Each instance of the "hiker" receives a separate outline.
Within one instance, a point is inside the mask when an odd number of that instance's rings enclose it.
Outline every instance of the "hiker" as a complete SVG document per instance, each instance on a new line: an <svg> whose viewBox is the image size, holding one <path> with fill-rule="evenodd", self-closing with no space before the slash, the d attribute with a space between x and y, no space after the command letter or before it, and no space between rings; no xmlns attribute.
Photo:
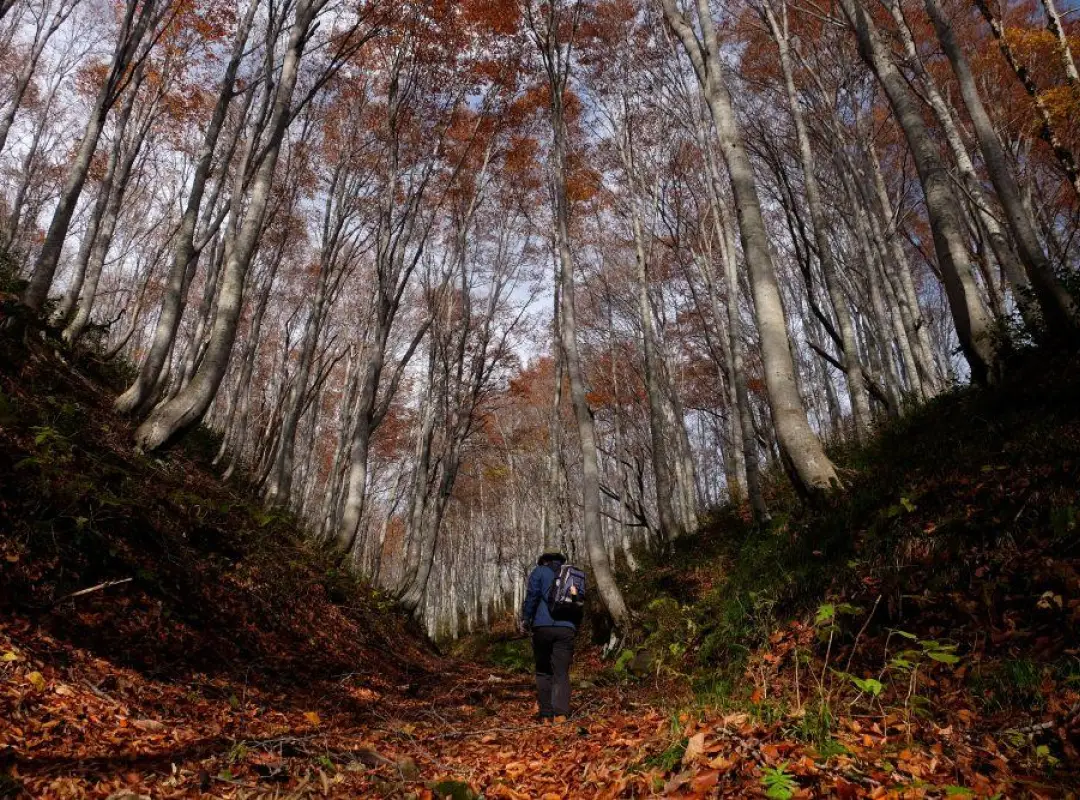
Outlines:
<svg viewBox="0 0 1080 800"><path fill-rule="evenodd" d="M568 565L566 557L560 553L545 553L539 558L538 563L529 576L520 622L523 632L532 633L539 709L538 718L542 723L564 722L569 714L570 694L569 670L573 656L576 632L582 618L585 595L585 575L580 569Z"/></svg>

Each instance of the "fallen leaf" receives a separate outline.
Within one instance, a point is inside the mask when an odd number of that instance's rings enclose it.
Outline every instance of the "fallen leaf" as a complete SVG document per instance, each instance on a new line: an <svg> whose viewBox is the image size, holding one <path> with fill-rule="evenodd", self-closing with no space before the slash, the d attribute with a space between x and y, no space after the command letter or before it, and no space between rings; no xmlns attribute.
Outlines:
<svg viewBox="0 0 1080 800"><path fill-rule="evenodd" d="M664 784L664 794L670 794L676 791L690 780L692 776L691 771L684 771L677 774Z"/></svg>
<svg viewBox="0 0 1080 800"><path fill-rule="evenodd" d="M312 711L307 711L309 712L304 712L304 717L307 721L313 725L317 726L322 724L320 715L316 712Z"/></svg>
<svg viewBox="0 0 1080 800"><path fill-rule="evenodd" d="M26 676L29 683L38 691L44 691L47 684L42 674L38 671L33 671Z"/></svg>
<svg viewBox="0 0 1080 800"><path fill-rule="evenodd" d="M708 762L709 767L720 772L727 772L735 765L735 759L720 755Z"/></svg>
<svg viewBox="0 0 1080 800"><path fill-rule="evenodd" d="M707 792L713 788L718 784L721 772L717 771L712 771L698 774L691 782L690 786L694 792L703 793Z"/></svg>
<svg viewBox="0 0 1080 800"><path fill-rule="evenodd" d="M146 732L155 733L164 732L167 728L167 726L159 721L148 719L140 719L138 720L134 720L131 724L135 727Z"/></svg>
<svg viewBox="0 0 1080 800"><path fill-rule="evenodd" d="M688 739L686 749L683 755L682 762L685 766L691 763L704 753L705 736L705 732L699 732Z"/></svg>

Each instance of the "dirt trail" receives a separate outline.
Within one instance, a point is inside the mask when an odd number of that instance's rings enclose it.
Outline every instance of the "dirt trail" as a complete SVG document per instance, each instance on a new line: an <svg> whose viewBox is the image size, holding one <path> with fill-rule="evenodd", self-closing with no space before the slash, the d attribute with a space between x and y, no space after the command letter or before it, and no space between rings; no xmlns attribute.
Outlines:
<svg viewBox="0 0 1080 800"><path fill-rule="evenodd" d="M588 691L573 720L555 730L535 725L530 683L526 678L466 664L432 661L430 670L403 684L390 684L375 674L348 674L303 685L244 684L231 676L191 676L189 681L158 680L56 639L26 618L14 617L0 623L0 786L0 795L41 798L230 797L431 797L436 788L483 791L486 797L575 797L613 795L622 788L624 767L642 756L665 722L660 714L614 689Z"/></svg>
<svg viewBox="0 0 1080 800"><path fill-rule="evenodd" d="M555 728L537 726L528 676L436 659L401 683L389 682L377 673L348 674L286 684L245 683L240 676L190 676L189 681L161 680L56 640L25 618L15 617L0 624L0 797L132 799L146 798L479 798L752 797L1063 797L1061 786L1014 774L1004 754L960 730L937 730L936 739L923 744L896 733L899 721L846 719L836 735L836 751L824 755L791 735L789 719L766 725L742 713L675 716L663 710L674 686L598 687L577 691L575 716ZM949 793L961 779L969 794ZM771 779L787 788L777 794Z"/></svg>

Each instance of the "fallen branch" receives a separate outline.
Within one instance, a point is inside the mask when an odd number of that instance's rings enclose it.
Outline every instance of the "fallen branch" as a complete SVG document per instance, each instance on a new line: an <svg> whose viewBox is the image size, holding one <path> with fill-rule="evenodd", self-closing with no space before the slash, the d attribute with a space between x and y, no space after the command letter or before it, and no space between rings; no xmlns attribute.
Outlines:
<svg viewBox="0 0 1080 800"><path fill-rule="evenodd" d="M68 594L54 601L54 605L60 603L66 600L90 594L107 588L132 582L134 579L130 577L123 579L104 582L94 586Z"/></svg>

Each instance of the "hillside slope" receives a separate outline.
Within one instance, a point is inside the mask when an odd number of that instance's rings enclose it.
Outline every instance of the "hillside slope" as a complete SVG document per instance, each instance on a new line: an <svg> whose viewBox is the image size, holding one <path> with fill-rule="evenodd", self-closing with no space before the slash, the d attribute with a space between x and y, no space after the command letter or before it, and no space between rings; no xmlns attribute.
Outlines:
<svg viewBox="0 0 1080 800"><path fill-rule="evenodd" d="M799 764L800 757L852 759L865 765L828 790L861 793L875 785L912 795L1073 797L1080 782L1080 441L1080 364L1074 358L1016 363L1006 383L991 390L959 389L889 426L868 447L837 453L850 486L824 508L801 509L779 489L771 501L778 513L765 531L729 510L720 512L700 535L678 542L673 553L645 558L641 576L626 584L634 606L644 610L639 646L623 654L620 673L677 676L694 690L687 702L754 725L763 739L784 745L771 767L786 763L796 786L809 784L815 767Z"/></svg>
<svg viewBox="0 0 1080 800"><path fill-rule="evenodd" d="M214 762L241 741L315 734L338 718L367 719L383 695L421 695L447 667L408 627L392 605L337 568L332 556L303 541L284 515L266 513L242 493L220 484L193 453L177 451L160 460L135 454L128 425L111 414L103 370L71 368L48 344L30 350L0 337L0 719L0 785L21 783L32 796L106 795L131 772L135 791L161 767L203 764L192 775L217 774Z"/></svg>

